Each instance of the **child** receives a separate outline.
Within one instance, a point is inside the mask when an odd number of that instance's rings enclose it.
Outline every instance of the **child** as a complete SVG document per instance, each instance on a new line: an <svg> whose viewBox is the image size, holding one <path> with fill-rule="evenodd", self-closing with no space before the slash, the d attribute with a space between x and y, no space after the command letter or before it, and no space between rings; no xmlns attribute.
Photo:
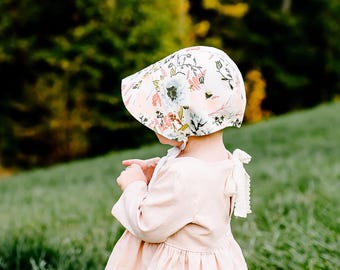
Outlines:
<svg viewBox="0 0 340 270"><path fill-rule="evenodd" d="M230 223L232 212L237 216L244 217L251 212L249 199L250 179L242 164L250 162L250 156L237 148L232 154L224 147L222 136L224 128L230 126L240 127L244 113L246 101L244 86L241 74L234 62L223 51L211 47L199 46L182 49L146 68L122 80L122 97L127 110L141 123L153 130L161 143L173 146L165 157L146 160L131 159L122 162L127 167L116 180L123 192L117 203L113 206L112 214L126 229L113 250L106 267L107 270L119 269L140 270L182 270L247 269L242 252L231 232Z"/></svg>

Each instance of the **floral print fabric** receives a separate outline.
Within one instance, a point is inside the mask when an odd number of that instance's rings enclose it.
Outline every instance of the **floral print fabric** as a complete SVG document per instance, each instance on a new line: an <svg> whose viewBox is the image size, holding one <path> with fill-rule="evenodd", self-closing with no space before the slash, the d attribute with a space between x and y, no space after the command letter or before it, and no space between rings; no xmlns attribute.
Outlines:
<svg viewBox="0 0 340 270"><path fill-rule="evenodd" d="M240 127L242 122L246 103L245 89L241 73L234 62L222 51L213 47L199 46L182 49L134 74L122 80L122 97L127 110L140 122L154 131L172 140L183 141L186 137L207 135L230 126Z"/></svg>

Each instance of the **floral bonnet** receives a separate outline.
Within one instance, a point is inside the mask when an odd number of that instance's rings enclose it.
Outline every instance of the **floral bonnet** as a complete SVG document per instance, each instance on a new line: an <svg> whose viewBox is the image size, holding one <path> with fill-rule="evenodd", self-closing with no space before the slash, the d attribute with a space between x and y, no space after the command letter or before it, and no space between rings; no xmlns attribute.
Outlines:
<svg viewBox="0 0 340 270"><path fill-rule="evenodd" d="M196 46L182 49L122 80L122 97L127 110L141 123L161 135L171 140L184 141L190 136L201 136L210 134L230 126L240 127L242 122L246 104L246 99L244 85L241 73L236 65L226 53L216 48L204 46Z"/></svg>

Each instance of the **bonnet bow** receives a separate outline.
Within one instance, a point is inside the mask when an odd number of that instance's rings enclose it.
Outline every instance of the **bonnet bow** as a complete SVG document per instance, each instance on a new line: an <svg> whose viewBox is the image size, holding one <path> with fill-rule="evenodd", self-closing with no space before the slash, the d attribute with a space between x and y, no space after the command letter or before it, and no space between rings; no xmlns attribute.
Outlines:
<svg viewBox="0 0 340 270"><path fill-rule="evenodd" d="M242 217L246 218L247 214L251 213L250 204L250 177L244 168L243 163L249 163L251 159L251 156L245 152L237 148L233 153L231 159L233 163L233 167L231 175L227 181L225 193L235 195L234 214L236 216Z"/></svg>

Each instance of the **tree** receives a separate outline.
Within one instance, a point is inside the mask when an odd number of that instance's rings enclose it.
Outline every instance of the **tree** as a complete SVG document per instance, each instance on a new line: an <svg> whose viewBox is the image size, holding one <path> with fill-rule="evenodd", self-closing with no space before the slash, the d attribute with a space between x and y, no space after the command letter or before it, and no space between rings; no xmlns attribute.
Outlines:
<svg viewBox="0 0 340 270"><path fill-rule="evenodd" d="M135 136L142 128L128 115L122 104L120 96L120 82L123 77L182 47L187 41L187 26L191 23L186 16L187 2L178 0L167 4L163 1L111 0L63 0L59 1L5 0L0 2L0 11L2 15L0 22L0 61L1 83L1 133L6 135L0 144L1 161L9 165L18 163L22 166L41 165L91 154L98 154L116 148L143 143L143 136ZM178 21L183 22L179 28Z"/></svg>
<svg viewBox="0 0 340 270"><path fill-rule="evenodd" d="M327 1L315 0L309 1L307 6L304 2L294 2L290 0L274 1L267 0L263 1L248 0L240 1L231 1L232 4L222 4L227 1L215 0L205 0L197 1L191 0L190 13L199 30L198 42L222 48L234 58L244 75L248 71L255 69L262 73L267 84L267 97L264 103L264 108L278 114L286 112L293 109L309 107L325 101L331 100L340 90L338 77L340 77L339 61L340 39L338 19L340 12L340 2L336 0Z"/></svg>
<svg viewBox="0 0 340 270"><path fill-rule="evenodd" d="M339 57L339 30L337 20L340 5L338 1L328 1L312 0L307 4L285 0L281 2L265 1L260 2L249 0L249 11L245 17L246 30L241 38L247 52L249 52L246 64L260 68L267 82L268 95L265 103L266 107L277 113L282 113L293 109L313 106L321 102L331 100L340 89L336 79L339 75L338 61Z"/></svg>

